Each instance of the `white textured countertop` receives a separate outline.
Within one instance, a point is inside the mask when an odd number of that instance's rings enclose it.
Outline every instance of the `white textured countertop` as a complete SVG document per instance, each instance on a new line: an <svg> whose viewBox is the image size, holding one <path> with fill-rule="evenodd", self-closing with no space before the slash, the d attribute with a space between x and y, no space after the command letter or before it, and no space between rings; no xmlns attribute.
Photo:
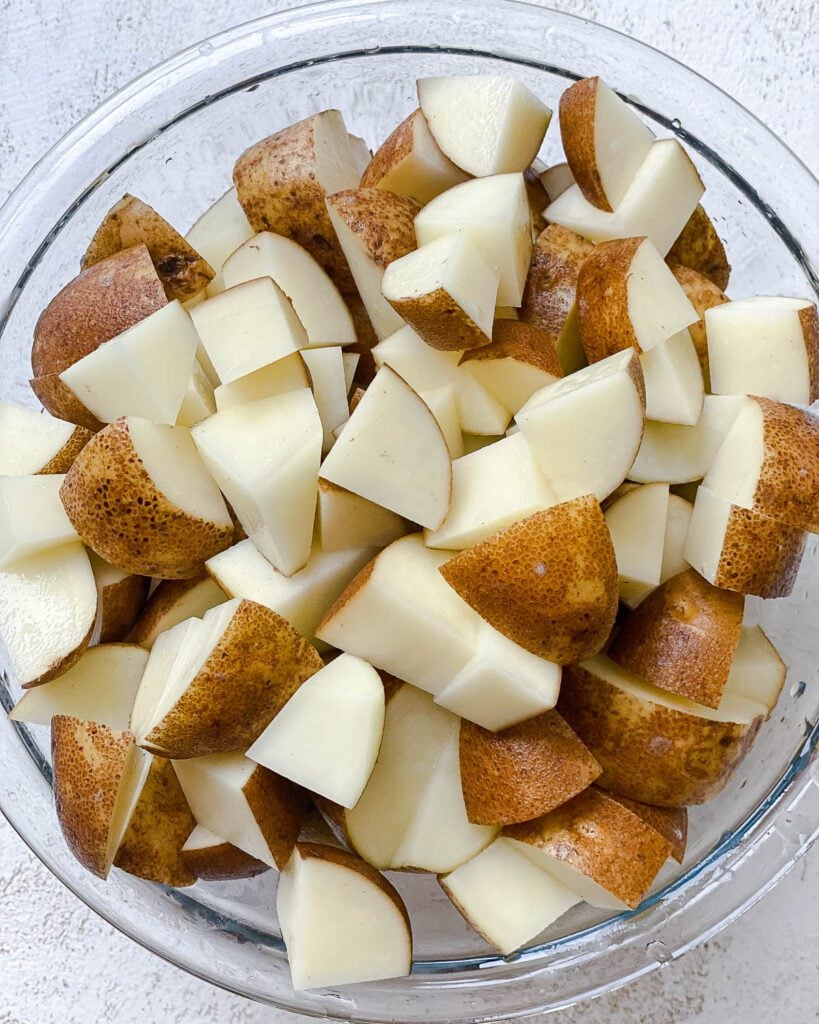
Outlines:
<svg viewBox="0 0 819 1024"><path fill-rule="evenodd" d="M88 911L32 857L9 827L0 818L0 1024L130 1024L136 1020L154 1024L295 1024L298 1018L258 1006L204 984L153 957ZM0 0L0 200L58 136L119 86L168 55L226 27L292 3L227 0ZM705 946L624 990L549 1018L557 1024L712 1024L806 1024L817 1019L819 924L819 858L815 853L801 862L772 894ZM812 169L819 167L819 139L816 40L819 29L819 8L814 0L580 0L551 0L551 6L606 23L664 50L719 84L779 133Z"/></svg>

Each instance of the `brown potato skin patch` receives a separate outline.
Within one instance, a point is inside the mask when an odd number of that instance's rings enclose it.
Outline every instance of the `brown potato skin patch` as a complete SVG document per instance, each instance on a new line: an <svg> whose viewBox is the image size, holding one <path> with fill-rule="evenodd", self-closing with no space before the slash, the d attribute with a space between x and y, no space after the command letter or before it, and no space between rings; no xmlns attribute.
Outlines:
<svg viewBox="0 0 819 1024"><path fill-rule="evenodd" d="M93 436L92 431L77 425L63 447L40 469L36 475L65 474L71 466L79 453Z"/></svg>
<svg viewBox="0 0 819 1024"><path fill-rule="evenodd" d="M420 205L408 197L375 188L359 188L338 192L328 197L327 202L355 235L362 241L368 256L384 271L389 264L415 250L417 246L414 221L421 209Z"/></svg>
<svg viewBox="0 0 819 1024"><path fill-rule="evenodd" d="M800 310L798 314L806 348L808 363L810 395L810 402L816 401L819 397L819 319L816 304L813 304Z"/></svg>
<svg viewBox="0 0 819 1024"><path fill-rule="evenodd" d="M793 591L808 536L801 530L751 510L733 505L714 582L717 586L744 594L750 594L765 598L788 597Z"/></svg>
<svg viewBox="0 0 819 1024"><path fill-rule="evenodd" d="M744 604L742 595L711 585L693 569L688 569L657 587L627 618L620 628L608 652L609 657L618 664L662 689L670 691L712 708L718 708L740 638Z"/></svg>
<svg viewBox="0 0 819 1024"><path fill-rule="evenodd" d="M496 734L465 720L460 725L460 766L462 787L469 821L475 824L496 825L527 821L547 813L588 787L600 774L602 770L589 751L557 712L551 710Z"/></svg>
<svg viewBox="0 0 819 1024"><path fill-rule="evenodd" d="M751 746L762 721L760 717L747 725L709 721L687 713L663 707L647 699L632 696L594 675L581 665L566 668L557 708L602 766L603 772L596 784L616 795L663 807L677 807L703 803L715 796L722 790Z"/></svg>
<svg viewBox="0 0 819 1024"><path fill-rule="evenodd" d="M552 345L556 344L570 314L575 307L578 276L583 263L595 246L567 228L555 224L549 226L539 235L534 244L532 258L519 313L521 320L539 327L549 335Z"/></svg>
<svg viewBox="0 0 819 1024"><path fill-rule="evenodd" d="M32 390L43 406L51 415L68 422L73 423L92 434L102 429L104 425L84 406L74 393L61 379L57 373L34 378L29 381Z"/></svg>
<svg viewBox="0 0 819 1024"><path fill-rule="evenodd" d="M674 808L658 807L642 803L623 797L608 795L630 810L671 843L672 847L670 856L679 863L683 862L687 843L688 825L688 813L685 807Z"/></svg>
<svg viewBox="0 0 819 1024"><path fill-rule="evenodd" d="M479 348L489 343L490 339L444 288L439 288L425 295L403 299L388 299L389 303L399 316L406 321L429 346L440 351L459 351Z"/></svg>
<svg viewBox="0 0 819 1024"><path fill-rule="evenodd" d="M283 870L294 850L308 809L308 802L305 792L294 784L262 766L258 766L243 787L243 794L261 830L278 870Z"/></svg>
<svg viewBox="0 0 819 1024"><path fill-rule="evenodd" d="M594 128L597 91L600 77L594 76L577 82L563 92L559 105L560 130L567 161L573 176L585 199L594 206L606 212L613 211L604 191L597 165Z"/></svg>
<svg viewBox="0 0 819 1024"><path fill-rule="evenodd" d="M582 660L601 650L614 625L619 593L616 560L608 528L597 500L590 494L534 514L454 556L438 569L446 580L488 623L525 649L559 665Z"/></svg>
<svg viewBox="0 0 819 1024"><path fill-rule="evenodd" d="M699 273L713 283L717 289L724 291L728 284L731 269L724 246L712 221L702 206L698 204L667 254L667 261L670 265L681 264Z"/></svg>
<svg viewBox="0 0 819 1024"><path fill-rule="evenodd" d="M540 179L540 174L534 165L524 170L524 180L532 221L532 230L538 235L547 228L547 223L543 217L543 212L550 202L548 194Z"/></svg>
<svg viewBox="0 0 819 1024"><path fill-rule="evenodd" d="M131 574L119 582L105 586L101 594L102 616L99 643L119 642L127 637L135 623L147 599L151 581L149 577Z"/></svg>
<svg viewBox="0 0 819 1024"><path fill-rule="evenodd" d="M534 821L506 827L502 835L533 845L575 868L633 909L639 905L671 851L672 843L623 804L595 787L590 787L557 809Z"/></svg>
<svg viewBox="0 0 819 1024"><path fill-rule="evenodd" d="M531 365L558 378L564 375L550 334L534 324L522 321L506 320L497 320L493 325L492 342L464 354L459 365L474 361L510 358Z"/></svg>
<svg viewBox="0 0 819 1024"><path fill-rule="evenodd" d="M628 285L632 262L637 251L645 240L644 236L610 241L598 244L582 264L577 281L577 307L581 339L589 364L631 347L641 351L629 314Z"/></svg>
<svg viewBox="0 0 819 1024"><path fill-rule="evenodd" d="M246 853L228 842L222 842L216 845L200 849L180 851L180 858L187 868L196 878L206 881L224 881L245 878L251 878L270 870L270 866Z"/></svg>

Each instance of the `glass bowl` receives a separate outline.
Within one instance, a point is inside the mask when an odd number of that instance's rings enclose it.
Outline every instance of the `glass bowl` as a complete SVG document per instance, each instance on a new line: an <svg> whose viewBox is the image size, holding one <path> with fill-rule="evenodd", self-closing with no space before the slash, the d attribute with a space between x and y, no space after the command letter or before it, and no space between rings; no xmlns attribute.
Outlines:
<svg viewBox="0 0 819 1024"><path fill-rule="evenodd" d="M184 229L229 186L233 161L250 143L319 109L340 107L352 131L376 145L415 106L414 81L420 75L472 72L514 72L553 107L570 81L597 72L629 99L659 134L675 134L691 149L708 189L705 203L727 245L733 269L730 291L736 297L757 293L809 295L819 290L815 266L819 186L799 160L762 124L709 82L645 45L581 19L509 0L393 0L359 3L342 0L269 16L219 35L173 58L132 83L69 132L25 179L0 212L0 395L34 405L27 383L33 325L48 300L77 270L80 255L104 212L127 190L138 194ZM668 868L640 910L613 916L588 908L574 910L519 956L501 959L467 928L430 876L392 875L411 908L416 928L416 961L410 978L312 993L293 992L275 916L275 873L252 880L173 891L116 872L104 884L75 863L63 842L51 801L47 730L13 725L0 715L1 808L32 850L85 903L134 940L203 979L254 999L311 1016L360 1021L457 1022L497 1020L556 1009L614 988L673 959L735 918L795 864L816 834L819 812L816 764L819 643L819 558L813 537L792 597L774 602L747 601L750 620L761 622L791 668L780 703L728 789L715 802L691 812L691 845L683 868ZM19 685L6 670L0 692L6 708L19 696ZM548 133L542 157L560 159L557 124Z"/></svg>

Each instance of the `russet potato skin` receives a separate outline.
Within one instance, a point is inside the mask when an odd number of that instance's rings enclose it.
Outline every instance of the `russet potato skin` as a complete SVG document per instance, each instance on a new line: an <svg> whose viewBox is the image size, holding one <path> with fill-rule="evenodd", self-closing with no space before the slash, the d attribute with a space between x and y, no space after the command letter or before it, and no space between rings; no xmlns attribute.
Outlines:
<svg viewBox="0 0 819 1024"><path fill-rule="evenodd" d="M808 362L808 372L810 384L810 401L815 402L819 397L819 316L815 303L800 310L798 314L805 343Z"/></svg>
<svg viewBox="0 0 819 1024"><path fill-rule="evenodd" d="M201 520L185 512L158 492L131 443L127 420L123 418L105 427L82 450L67 474L60 493L67 514L84 543L107 561L131 573L162 578L184 578L199 574L205 561L233 543L233 526Z"/></svg>
<svg viewBox="0 0 819 1024"><path fill-rule="evenodd" d="M599 776L601 769L591 754L557 712L551 710L498 733L490 732L466 720L462 721L460 729L460 759L461 779L468 819L475 824L511 824L539 817L575 796L587 787Z"/></svg>
<svg viewBox="0 0 819 1024"><path fill-rule="evenodd" d="M167 299L146 247L140 244L112 255L83 270L54 297L41 315L35 328L31 359L34 377L60 373L104 343L148 316L166 304Z"/></svg>
<svg viewBox="0 0 819 1024"><path fill-rule="evenodd" d="M559 665L580 661L601 650L613 627L618 603L618 577L614 549L600 506L592 494L545 509L455 555L438 569L446 580L490 625L527 650Z"/></svg>
<svg viewBox="0 0 819 1024"><path fill-rule="evenodd" d="M659 585L625 620L608 651L609 657L618 664L662 689L679 694L701 704L715 708L719 705L740 637L744 605L743 596L711 585L692 568Z"/></svg>
<svg viewBox="0 0 819 1024"><path fill-rule="evenodd" d="M90 433L94 433L102 429L104 425L84 406L74 393L60 378L59 374L53 373L34 378L29 381L32 390L43 406L51 415L74 424Z"/></svg>
<svg viewBox="0 0 819 1024"><path fill-rule="evenodd" d="M93 436L92 431L77 425L66 443L39 471L37 475L58 474L65 474L71 466L79 453Z"/></svg>
<svg viewBox="0 0 819 1024"><path fill-rule="evenodd" d="M328 197L327 202L350 229L363 243L370 258L383 270L392 262L415 250L417 246L414 222L422 207L411 198L375 188L358 188L339 192Z"/></svg>
<svg viewBox="0 0 819 1024"><path fill-rule="evenodd" d="M122 641L127 637L135 623L147 599L151 581L149 577L131 574L119 582L105 586L101 593L102 616L99 643L105 643Z"/></svg>
<svg viewBox="0 0 819 1024"><path fill-rule="evenodd" d="M612 240L598 244L584 262L578 275L577 288L578 315L581 339L588 361L592 363L630 347L641 351L628 311L628 282L633 258L645 239L641 237Z"/></svg>
<svg viewBox="0 0 819 1024"><path fill-rule="evenodd" d="M278 870L282 871L294 850L307 813L308 801L306 793L290 781L259 765L243 787L243 794L261 830Z"/></svg>
<svg viewBox="0 0 819 1024"><path fill-rule="evenodd" d="M632 908L639 905L671 851L672 844L655 829L614 798L592 786L548 814L533 821L507 827L502 834L509 838L528 843L571 865Z"/></svg>
<svg viewBox="0 0 819 1024"><path fill-rule="evenodd" d="M137 245L145 245L169 300L177 299L184 302L201 292L215 276L215 271L203 257L159 214L145 202L126 193L109 211L91 241L82 262L83 269L91 267L111 256Z"/></svg>
<svg viewBox="0 0 819 1024"><path fill-rule="evenodd" d="M218 642L183 694L160 723L140 743L153 752L176 760L247 748L261 733L303 682L323 666L321 657L312 645L280 615L252 601L242 601Z"/></svg>
<svg viewBox="0 0 819 1024"><path fill-rule="evenodd" d="M412 327L421 338L433 348L444 351L459 351L479 348L489 343L489 338L464 310L453 299L445 289L439 288L422 296L388 300L396 313Z"/></svg>
<svg viewBox="0 0 819 1024"><path fill-rule="evenodd" d="M56 810L66 842L79 862L98 877L106 878L110 869L106 856L108 836L120 782L129 752L134 743L134 736L129 732L112 730L98 723L83 721L73 717L57 715L52 720L51 742Z"/></svg>
<svg viewBox="0 0 819 1024"><path fill-rule="evenodd" d="M181 850L180 858L187 868L196 878L207 881L223 881L253 877L271 869L265 864L229 843L223 842L217 845L195 850Z"/></svg>
<svg viewBox="0 0 819 1024"><path fill-rule="evenodd" d="M151 637L166 615L189 591L210 577L206 571L201 571L195 576L185 579L161 581L145 604L134 626L132 637L134 642L143 646L150 646Z"/></svg>
<svg viewBox="0 0 819 1024"><path fill-rule="evenodd" d="M567 228L555 224L547 227L538 237L534 244L532 259L525 287L520 313L521 319L543 329L555 344L575 303L577 282L581 266L595 246Z"/></svg>
<svg viewBox="0 0 819 1024"><path fill-rule="evenodd" d="M590 750L604 770L596 784L616 795L663 807L679 807L702 803L717 795L728 782L734 770L750 748L762 722L760 717L748 725L710 721L633 696L596 677L580 664L566 668L557 709Z"/></svg>
<svg viewBox="0 0 819 1024"><path fill-rule="evenodd" d="M541 182L540 175L536 166L532 165L524 171L524 179L532 220L532 228L534 233L539 234L548 226L542 215L550 200L545 188Z"/></svg>
<svg viewBox="0 0 819 1024"><path fill-rule="evenodd" d="M671 264L671 268L676 279L685 292L700 318L697 323L690 325L688 330L695 347L706 384L709 380L708 350L704 316L706 310L730 301L728 297L721 288L701 272L681 263Z"/></svg>
<svg viewBox="0 0 819 1024"><path fill-rule="evenodd" d="M788 597L793 591L808 536L801 530L750 510L733 505L714 582L719 587L765 598Z"/></svg>
<svg viewBox="0 0 819 1024"><path fill-rule="evenodd" d="M699 273L713 283L717 289L724 291L728 284L731 269L724 246L712 221L702 206L698 205L668 252L667 260L670 265L681 264Z"/></svg>
<svg viewBox="0 0 819 1024"><path fill-rule="evenodd" d="M679 863L683 862L687 843L688 825L688 815L687 808L659 807L646 804L620 796L609 794L614 799L639 817L668 841L672 847L670 856Z"/></svg>
<svg viewBox="0 0 819 1024"><path fill-rule="evenodd" d="M576 82L562 94L559 106L560 131L567 160L575 180L587 201L599 209L610 212L612 208L605 193L597 166L594 131L596 98L599 77L595 76Z"/></svg>
<svg viewBox="0 0 819 1024"><path fill-rule="evenodd" d="M465 354L461 360L460 365L470 361L477 361L510 358L529 364L556 377L562 377L563 373L551 338L548 332L531 323L511 320L499 320L494 323L491 342Z"/></svg>

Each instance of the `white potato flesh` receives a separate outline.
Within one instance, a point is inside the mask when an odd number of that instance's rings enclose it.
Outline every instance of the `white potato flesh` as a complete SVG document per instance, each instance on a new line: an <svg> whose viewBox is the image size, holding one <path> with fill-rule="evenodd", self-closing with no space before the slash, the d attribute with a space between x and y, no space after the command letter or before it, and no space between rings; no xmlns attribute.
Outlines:
<svg viewBox="0 0 819 1024"><path fill-rule="evenodd" d="M192 375L199 339L191 317L176 299L162 307L73 364L60 374L60 379L101 422L111 422L125 415L141 416L158 423L175 424Z"/></svg>
<svg viewBox="0 0 819 1024"><path fill-rule="evenodd" d="M355 344L356 334L349 310L337 288L321 266L305 249L289 238L270 232L262 232L250 238L227 259L223 269L225 287L231 287L257 278L270 277L290 301L306 333L306 339L299 347Z"/></svg>
<svg viewBox="0 0 819 1024"><path fill-rule="evenodd" d="M306 566L291 576L285 576L274 568L250 540L244 540L211 558L206 564L208 571L224 592L233 598L243 598L265 606L280 615L312 642L318 624L346 586L374 555L373 548L357 548L328 552L315 545Z"/></svg>
<svg viewBox="0 0 819 1024"><path fill-rule="evenodd" d="M522 519L557 503L557 499L538 466L523 435L519 433L495 442L453 462L453 483L452 500L447 517L438 529L425 532L425 542L430 547L451 550L463 550Z"/></svg>
<svg viewBox="0 0 819 1024"><path fill-rule="evenodd" d="M695 426L701 417L704 401L704 385L702 371L694 344L687 329L684 329L640 356L646 391L646 417L651 420L691 426Z"/></svg>
<svg viewBox="0 0 819 1024"><path fill-rule="evenodd" d="M253 402L310 387L310 381L302 353L295 352L229 383L217 386L214 391L214 400L218 411Z"/></svg>
<svg viewBox="0 0 819 1024"><path fill-rule="evenodd" d="M481 620L478 642L472 658L435 697L435 703L491 731L499 731L553 708L557 702L562 674L560 667L520 647Z"/></svg>
<svg viewBox="0 0 819 1024"><path fill-rule="evenodd" d="M517 415L516 421L547 481L560 502L593 492L600 501L613 491L626 477L637 454L643 434L644 404L633 374L633 362L639 359L634 350L628 350L599 361L553 383L535 394Z"/></svg>
<svg viewBox="0 0 819 1024"><path fill-rule="evenodd" d="M452 466L445 438L434 416L418 394L390 367L383 367L372 381L321 467L321 477L425 527L436 529L446 517L450 502L452 483Z"/></svg>
<svg viewBox="0 0 819 1024"><path fill-rule="evenodd" d="M601 885L578 869L548 852L540 849L531 844L508 838L508 841L520 855L527 858L536 868L545 872L566 890L575 894L578 900L582 899L594 907L613 910L628 910L627 904L613 895Z"/></svg>
<svg viewBox="0 0 819 1024"><path fill-rule="evenodd" d="M703 480L703 486L715 495L744 508L752 508L765 453L764 412L757 403L746 398L740 398L741 407L732 425L726 434L722 444L716 453Z"/></svg>
<svg viewBox="0 0 819 1024"><path fill-rule="evenodd" d="M553 202L568 189L576 183L567 162L560 162L545 169L539 175L541 183L547 194L549 202Z"/></svg>
<svg viewBox="0 0 819 1024"><path fill-rule="evenodd" d="M297 848L280 876L277 895L277 913L287 951L293 987L297 990L320 988L406 976L411 969L412 955L411 936L404 913L391 894L369 877L348 864L308 855Z"/></svg>
<svg viewBox="0 0 819 1024"><path fill-rule="evenodd" d="M468 359L461 364L462 371L472 375L479 384L499 401L514 416L536 392L558 379L555 375L521 359L509 356L495 359Z"/></svg>
<svg viewBox="0 0 819 1024"><path fill-rule="evenodd" d="M423 246L443 236L462 231L480 252L487 264L499 272L500 280L496 300L499 305L520 306L532 252L531 217L523 175L511 173L472 179L443 193L424 207L414 220L419 247Z"/></svg>
<svg viewBox="0 0 819 1024"><path fill-rule="evenodd" d="M345 381L346 391L348 395L352 389L354 381L355 373L360 361L360 355L357 353L343 353L342 358Z"/></svg>
<svg viewBox="0 0 819 1024"><path fill-rule="evenodd" d="M615 551L622 599L632 607L652 589L659 585L661 580L669 502L669 484L656 482L639 486L613 502L604 513Z"/></svg>
<svg viewBox="0 0 819 1024"><path fill-rule="evenodd" d="M76 428L73 424L55 418L46 413L40 413L30 408L6 401L0 401L0 474L14 476L39 473L60 451L69 441Z"/></svg>
<svg viewBox="0 0 819 1024"><path fill-rule="evenodd" d="M334 441L334 430L343 426L349 418L349 408L347 396L347 385L341 346L333 346L303 351L302 357L309 373L313 392L323 429L323 453L329 451Z"/></svg>
<svg viewBox="0 0 819 1024"><path fill-rule="evenodd" d="M317 538L324 553L383 548L408 532L410 527L407 521L393 512L333 484L320 480L317 520ZM314 549L312 560L318 552Z"/></svg>
<svg viewBox="0 0 819 1024"><path fill-rule="evenodd" d="M694 164L680 143L673 138L655 141L615 211L607 212L596 208L585 199L577 185L572 185L546 208L543 215L548 222L560 224L595 243L612 239L645 236L651 240L662 256L666 255L698 204L705 190Z"/></svg>
<svg viewBox="0 0 819 1024"><path fill-rule="evenodd" d="M355 188L360 180L362 169L361 140L349 134L342 115L338 110L328 109L313 116L313 140L316 168L316 178L328 195L342 190Z"/></svg>
<svg viewBox="0 0 819 1024"><path fill-rule="evenodd" d="M472 175L485 176L526 170L536 157L551 118L551 111L519 81L511 76L497 75L462 75L419 79L417 83L419 101L430 130L441 150L460 168Z"/></svg>
<svg viewBox="0 0 819 1024"><path fill-rule="evenodd" d="M540 934L581 899L577 894L564 886L517 849L514 841L499 837L476 856L439 880L443 889L474 929L489 943L505 955L512 953Z"/></svg>
<svg viewBox="0 0 819 1024"><path fill-rule="evenodd" d="M800 318L800 312L811 309L813 304L803 299L779 297L755 297L728 303L706 310L705 317L711 385L714 394L731 395L755 395L793 404L810 404L812 397L810 361L813 343L809 327Z"/></svg>
<svg viewBox="0 0 819 1024"><path fill-rule="evenodd" d="M22 686L36 680L87 642L93 628L97 612L97 591L93 573L85 548L81 543L75 542L31 557L0 573L0 638L5 644L14 673Z"/></svg>
<svg viewBox="0 0 819 1024"><path fill-rule="evenodd" d="M237 751L175 761L173 765L184 794L197 823L251 856L272 867L277 866L264 835L243 791L255 771L261 770L257 764Z"/></svg>
<svg viewBox="0 0 819 1024"><path fill-rule="evenodd" d="M140 641L144 649L151 650L158 636L190 618L201 618L208 610L227 601L227 594L210 578L202 580L182 592L172 604L156 619L152 628Z"/></svg>
<svg viewBox="0 0 819 1024"><path fill-rule="evenodd" d="M439 693L472 657L480 630L481 619L443 579L437 569L450 555L426 548L420 535L412 534L395 542L378 555L366 579L317 631L318 637L334 647L367 660L373 665L432 693Z"/></svg>
<svg viewBox="0 0 819 1024"><path fill-rule="evenodd" d="M660 576L660 584L684 571L688 567L688 563L684 556L684 551L694 506L688 501L676 494L669 494L665 534L663 548L663 555Z"/></svg>
<svg viewBox="0 0 819 1024"><path fill-rule="evenodd" d="M130 441L155 487L165 498L187 513L223 526L231 523L230 516L218 488L211 477L198 453L189 431L181 427L156 424L142 418L128 417L127 424Z"/></svg>
<svg viewBox="0 0 819 1024"><path fill-rule="evenodd" d="M640 351L646 352L678 334L699 320L699 316L672 272L648 237L640 245L634 253L627 275L627 297L629 317Z"/></svg>
<svg viewBox="0 0 819 1024"><path fill-rule="evenodd" d="M491 337L497 291L500 278L497 270L490 266L466 234L460 232L437 238L390 264L385 271L382 283L382 293L387 300L392 302L421 298L440 290L444 291L480 329L489 341Z"/></svg>
<svg viewBox="0 0 819 1024"><path fill-rule="evenodd" d="M420 396L433 414L444 436L451 459L458 459L464 455L463 438L454 386L446 385L442 387L420 392Z"/></svg>
<svg viewBox="0 0 819 1024"><path fill-rule="evenodd" d="M717 452L743 405L745 400L739 397L705 395L700 419L692 426L670 424L647 419L640 448L628 475L629 479L639 482L665 481L675 484L700 480L707 472Z"/></svg>
<svg viewBox="0 0 819 1024"><path fill-rule="evenodd" d="M207 467L229 501L244 529L266 558L286 576L304 567L309 559L316 506L323 431L315 400L308 388L220 411L193 429L192 434Z"/></svg>
<svg viewBox="0 0 819 1024"><path fill-rule="evenodd" d="M8 715L12 720L49 726L53 715L69 715L85 721L98 722L114 730L123 731L128 729L132 706L148 659L148 652L134 644L102 644L88 649L76 664L64 674L49 682L28 690Z"/></svg>
<svg viewBox="0 0 819 1024"><path fill-rule="evenodd" d="M186 235L186 239L207 261L216 272L215 277L208 283L207 294L213 296L223 290L225 286L221 270L228 257L244 242L253 236L253 231L239 202L235 188L231 188L212 205L194 224Z"/></svg>
<svg viewBox="0 0 819 1024"><path fill-rule="evenodd" d="M725 687L725 691L739 695L747 699L761 703L771 712L776 705L785 682L787 669L776 649L759 626L743 627Z"/></svg>
<svg viewBox="0 0 819 1024"><path fill-rule="evenodd" d="M76 531L66 514L59 493L65 476L53 475L8 477L0 476L0 568L5 569L26 558L61 546L80 541Z"/></svg>
<svg viewBox="0 0 819 1024"><path fill-rule="evenodd" d="M289 355L303 347L307 339L304 329L287 296L270 278L264 277L233 286L194 308L191 315L204 347L221 383L227 384Z"/></svg>
<svg viewBox="0 0 819 1024"><path fill-rule="evenodd" d="M378 674L367 662L343 653L304 682L248 750L247 756L282 776L347 808L355 806L372 772L382 738L385 709L384 687Z"/></svg>
<svg viewBox="0 0 819 1024"><path fill-rule="evenodd" d="M179 413L176 420L176 425L189 428L216 412L216 406L213 386L198 360L194 361L191 377L180 407Z"/></svg>
<svg viewBox="0 0 819 1024"><path fill-rule="evenodd" d="M598 79L595 98L593 131L596 166L602 188L612 210L616 210L649 152L654 141L654 135L633 110L610 88L602 80Z"/></svg>

